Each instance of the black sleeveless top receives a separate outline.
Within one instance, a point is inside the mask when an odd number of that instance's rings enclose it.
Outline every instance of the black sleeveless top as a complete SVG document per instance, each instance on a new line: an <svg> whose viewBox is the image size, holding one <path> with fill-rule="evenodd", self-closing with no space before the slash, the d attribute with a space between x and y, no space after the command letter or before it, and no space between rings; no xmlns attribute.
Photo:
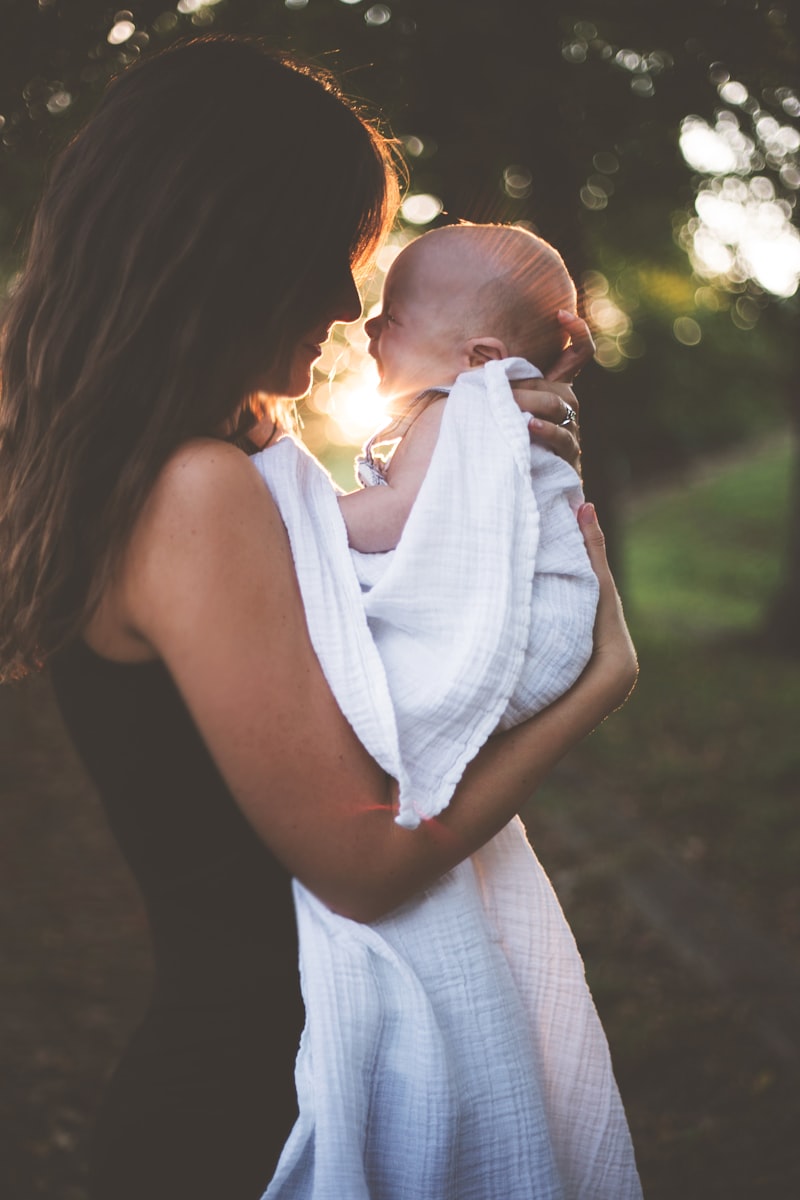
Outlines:
<svg viewBox="0 0 800 1200"><path fill-rule="evenodd" d="M122 664L100 657L80 640L51 659L51 675L63 719L103 803L113 833L142 891L152 933L156 976L152 1004L111 1081L95 1139L92 1195L98 1200L181 1200L259 1200L296 1115L293 1066L303 1020L297 965L297 942L289 876L248 825L223 781L163 663Z"/></svg>

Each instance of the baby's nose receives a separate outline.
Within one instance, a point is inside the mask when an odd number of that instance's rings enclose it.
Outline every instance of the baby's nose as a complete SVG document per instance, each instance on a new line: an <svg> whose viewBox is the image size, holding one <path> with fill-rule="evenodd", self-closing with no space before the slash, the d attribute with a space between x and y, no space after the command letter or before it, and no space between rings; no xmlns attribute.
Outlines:
<svg viewBox="0 0 800 1200"><path fill-rule="evenodd" d="M380 317L376 315L367 320L364 327L366 335L371 339L375 338L378 335L380 327Z"/></svg>

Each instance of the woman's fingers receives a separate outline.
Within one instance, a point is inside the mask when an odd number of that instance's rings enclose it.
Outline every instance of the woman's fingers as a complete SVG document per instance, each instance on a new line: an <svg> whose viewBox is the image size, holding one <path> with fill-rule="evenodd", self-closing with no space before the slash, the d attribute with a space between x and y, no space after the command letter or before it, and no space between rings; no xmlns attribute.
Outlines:
<svg viewBox="0 0 800 1200"><path fill-rule="evenodd" d="M551 450L579 471L580 460L580 439L578 419L579 405L572 388L566 383L540 379L527 379L512 382L514 397L519 408L530 415L530 432L531 440Z"/></svg>
<svg viewBox="0 0 800 1200"><path fill-rule="evenodd" d="M624 617L622 606L608 562L604 535L598 521L594 507L591 503L584 503L578 510L577 517L592 568L597 576L599 585L599 596L594 635L595 655L606 656L614 665L617 682L616 687L619 704L623 703L634 686L638 675L638 663L636 653Z"/></svg>
<svg viewBox="0 0 800 1200"><path fill-rule="evenodd" d="M582 318L565 310L559 310L558 318L563 328L570 335L570 343L547 374L546 379L551 382L562 382L571 383L587 363L593 358L596 348L589 326Z"/></svg>
<svg viewBox="0 0 800 1200"><path fill-rule="evenodd" d="M559 426L569 427L578 423L579 404L571 386L567 383L545 379L528 379L520 381L513 381L512 386L515 399L520 409L542 420L547 421ZM571 413L573 418L565 425Z"/></svg>
<svg viewBox="0 0 800 1200"><path fill-rule="evenodd" d="M594 505L587 501L578 508L577 517L592 568L601 583L613 582L607 557L605 538L598 521Z"/></svg>
<svg viewBox="0 0 800 1200"><path fill-rule="evenodd" d="M573 422L567 427L556 425L549 421L532 416L529 422L530 437L532 441L547 448L572 466L576 471L580 472L580 459L581 453L577 427Z"/></svg>

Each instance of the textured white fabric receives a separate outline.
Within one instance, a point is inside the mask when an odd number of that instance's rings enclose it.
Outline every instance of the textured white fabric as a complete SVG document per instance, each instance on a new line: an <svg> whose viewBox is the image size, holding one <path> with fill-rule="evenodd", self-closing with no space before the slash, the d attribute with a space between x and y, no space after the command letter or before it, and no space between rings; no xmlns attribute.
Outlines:
<svg viewBox="0 0 800 1200"><path fill-rule="evenodd" d="M302 985L307 1017L296 1068L300 1114L264 1200L634 1200L641 1195L631 1145L603 1036L571 932L517 819L495 839L419 897L370 927L336 916L295 881ZM507 379L536 373L520 359L461 376L448 397L435 454L398 548L389 555L350 555L333 484L317 462L289 438L254 458L278 505L289 535L313 645L337 701L367 750L400 784L403 821L411 826L446 806L465 766L497 725L514 723L559 695L577 677L590 651L596 586L570 506L581 497L574 472L545 451L530 448L526 423L513 401Z"/></svg>
<svg viewBox="0 0 800 1200"><path fill-rule="evenodd" d="M400 793L399 823L411 828L446 808L465 767L492 732L515 724L551 703L573 683L589 659L598 588L573 511L582 500L579 477L567 463L530 441L527 420L514 401L509 381L541 374L523 359L510 359L462 374L450 390L434 455L396 550L383 554L352 554L365 591L364 602L370 629L384 665L395 710L406 781Z"/></svg>
<svg viewBox="0 0 800 1200"><path fill-rule="evenodd" d="M638 1200L641 1193L625 1118L611 1068L606 1041L584 979L581 959L555 896L516 819L490 843L435 884L429 891L370 927L334 915L301 886L294 883L301 951L301 980L308 1011L296 1071L300 1114L264 1200Z"/></svg>

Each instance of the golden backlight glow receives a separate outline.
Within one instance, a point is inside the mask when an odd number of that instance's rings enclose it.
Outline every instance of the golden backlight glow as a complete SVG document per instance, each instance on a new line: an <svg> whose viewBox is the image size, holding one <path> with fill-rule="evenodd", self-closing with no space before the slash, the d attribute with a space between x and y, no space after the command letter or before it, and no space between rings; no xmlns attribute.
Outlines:
<svg viewBox="0 0 800 1200"><path fill-rule="evenodd" d="M392 234L377 256L375 272L364 290L364 313L359 320L349 325L337 326L315 368L316 383L305 403L316 429L306 428L313 449L320 440L340 446L360 446L376 431L389 422L387 400L380 396L377 390L379 379L376 365L368 353L368 341L364 328L365 321L380 310L380 299L385 275L402 248L417 235L405 229Z"/></svg>
<svg viewBox="0 0 800 1200"><path fill-rule="evenodd" d="M385 401L377 394L379 379L376 365L367 352L368 341L364 332L364 322L378 307L374 304L357 323L338 327L325 347L315 370L317 380L305 404L319 422L318 434L326 441L340 446L359 446L388 420Z"/></svg>
<svg viewBox="0 0 800 1200"><path fill-rule="evenodd" d="M326 434L330 441L347 445L361 444L376 430L388 423L389 415L384 401L377 393L378 374L373 364L366 363L355 376L349 376L346 382L330 384L327 405Z"/></svg>

